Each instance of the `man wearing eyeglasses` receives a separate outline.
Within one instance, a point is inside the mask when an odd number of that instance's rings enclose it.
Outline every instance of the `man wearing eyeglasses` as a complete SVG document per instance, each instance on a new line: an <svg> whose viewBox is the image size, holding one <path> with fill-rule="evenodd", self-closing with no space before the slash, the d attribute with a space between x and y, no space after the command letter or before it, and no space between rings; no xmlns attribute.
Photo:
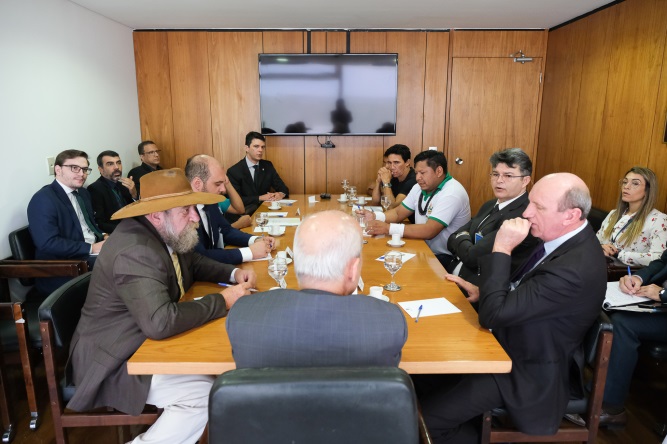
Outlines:
<svg viewBox="0 0 667 444"><path fill-rule="evenodd" d="M452 254L457 257L457 261L450 263L449 272L460 276L467 281L480 286L480 279L478 262L479 258L487 254L491 253L497 231L505 220L520 217L529 204L527 187L531 180L532 168L532 163L528 155L519 148L510 148L493 153L489 160L492 168L490 175L490 182L495 198L484 203L475 217L449 237L447 247ZM538 242L530 233L512 252L511 261L512 265L511 270L516 270L526 259L534 249Z"/></svg>
<svg viewBox="0 0 667 444"><path fill-rule="evenodd" d="M138 151L142 164L130 170L127 177L132 179L134 181L138 199L140 196L140 180L142 176L151 172L163 169L160 165L160 155L161 151L154 142L150 140L146 140L141 142L138 146Z"/></svg>
<svg viewBox="0 0 667 444"><path fill-rule="evenodd" d="M66 150L57 155L54 168L55 180L42 188L31 198L27 211L30 232L36 248L35 259L48 260L82 259L87 260L91 268L104 243L106 236L95 222L90 195L83 186L90 172L88 157L85 152L77 150ZM71 278L36 278L36 289L43 295L48 295Z"/></svg>

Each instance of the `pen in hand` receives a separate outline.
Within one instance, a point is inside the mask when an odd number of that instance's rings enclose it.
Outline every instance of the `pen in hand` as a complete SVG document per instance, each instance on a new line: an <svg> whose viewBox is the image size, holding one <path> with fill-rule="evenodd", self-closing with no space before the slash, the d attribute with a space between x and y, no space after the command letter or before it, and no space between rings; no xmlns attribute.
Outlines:
<svg viewBox="0 0 667 444"><path fill-rule="evenodd" d="M234 286L233 284L223 283L221 282L217 285L224 287L230 287ZM258 290L254 288L249 288L248 291L253 292L257 292Z"/></svg>
<svg viewBox="0 0 667 444"><path fill-rule="evenodd" d="M415 319L415 322L418 322L423 306L424 305L420 305L418 311L417 315Z"/></svg>

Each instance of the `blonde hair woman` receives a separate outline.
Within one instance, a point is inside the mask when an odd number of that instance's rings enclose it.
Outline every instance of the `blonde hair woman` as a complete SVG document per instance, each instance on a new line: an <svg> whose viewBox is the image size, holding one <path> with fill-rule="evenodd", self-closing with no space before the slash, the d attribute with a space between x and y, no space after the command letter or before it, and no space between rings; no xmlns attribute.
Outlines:
<svg viewBox="0 0 667 444"><path fill-rule="evenodd" d="M621 189L616 209L612 210L605 219L597 235L606 256L618 257L625 264L647 265L653 260L658 259L667 247L667 215L654 208L658 193L656 176L651 169L635 166L628 171L623 179L619 181Z"/></svg>

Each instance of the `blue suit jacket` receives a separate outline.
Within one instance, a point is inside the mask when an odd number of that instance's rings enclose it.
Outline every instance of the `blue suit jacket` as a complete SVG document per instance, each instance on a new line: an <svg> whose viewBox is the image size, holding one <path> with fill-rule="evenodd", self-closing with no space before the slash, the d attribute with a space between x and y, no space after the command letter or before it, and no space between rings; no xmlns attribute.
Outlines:
<svg viewBox="0 0 667 444"><path fill-rule="evenodd" d="M30 200L27 211L30 232L36 248L35 259L47 260L80 259L89 260L91 245L84 241L81 225L70 200L60 184L54 180L51 184L43 187ZM45 278L36 280L36 287L41 294L48 294L71 278ZM89 215L94 215L89 192L84 188L80 188L78 192L82 198ZM93 218L90 222L95 223Z"/></svg>
<svg viewBox="0 0 667 444"><path fill-rule="evenodd" d="M217 204L206 205L203 210L207 214L209 226L209 232L212 233L212 240L207 234L201 222L198 229L199 238L199 242L195 249L200 254L220 262L235 265L243 262L242 253L237 249L223 249L215 247L218 243L220 236L222 236L225 245L232 245L242 247L247 247L249 241L252 236L235 228L227 221L218 208Z"/></svg>
<svg viewBox="0 0 667 444"><path fill-rule="evenodd" d="M364 295L341 296L323 291L308 289L299 291L291 289L281 289L250 295L239 299L228 314L226 325L235 362L237 368L282 367L373 366L397 366L401 359L401 352L408 335L405 317L398 306Z"/></svg>

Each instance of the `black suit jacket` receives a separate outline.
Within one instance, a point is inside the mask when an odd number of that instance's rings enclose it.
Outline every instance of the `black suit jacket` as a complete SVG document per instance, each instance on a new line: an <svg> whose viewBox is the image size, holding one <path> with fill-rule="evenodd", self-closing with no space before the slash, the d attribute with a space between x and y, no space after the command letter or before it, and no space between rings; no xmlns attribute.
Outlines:
<svg viewBox="0 0 667 444"><path fill-rule="evenodd" d="M506 407L520 431L531 434L554 434L558 427L570 397L570 373L575 356L581 352L581 345L586 332L599 314L606 290L606 261L593 230L587 225L582 231L561 245L525 276L514 290L510 291L510 256L500 253L493 253L480 259L480 264L484 277L480 290L479 320L482 327L490 328L512 360L511 373L494 375Z"/></svg>
<svg viewBox="0 0 667 444"><path fill-rule="evenodd" d="M645 267L634 273L642 278L642 285L656 284L662 287L667 279L667 250L663 252L660 258L651 262Z"/></svg>
<svg viewBox="0 0 667 444"><path fill-rule="evenodd" d="M259 197L272 189L276 192L283 192L287 198L289 194L289 189L281 179L272 163L266 160L260 160L258 169L256 174L259 174L257 186L254 182L244 157L239 162L228 169L227 174L230 181L243 200L247 213L251 207L253 212L260 203Z"/></svg>
<svg viewBox="0 0 667 444"><path fill-rule="evenodd" d="M142 162L140 165L130 170L127 176L129 178L131 177L135 184L135 187L137 192L137 196L140 197L140 180L142 176L151 172L163 169L159 165L154 169Z"/></svg>
<svg viewBox="0 0 667 444"><path fill-rule="evenodd" d="M479 259L483 256L491 253L497 232L504 221L513 218L520 217L529 204L528 193L526 192L501 210L490 216L497 199L490 200L483 204L478 213L467 223L449 237L447 248L454 255L458 257L463 264L459 274L464 279L478 286L480 285ZM539 242L536 238L529 234L523 242L512 251L511 264L512 273L528 258ZM475 236L478 232L482 234L483 238L474 243ZM470 234L460 234L466 232Z"/></svg>
<svg viewBox="0 0 667 444"><path fill-rule="evenodd" d="M217 204L212 204L204 207L208 221L209 229L213 236L208 235L201 221L198 228L199 240L195 250L200 254L220 262L236 265L243 262L243 258L240 250L236 249L219 248L215 247L222 236L225 245L232 245L240 247L247 247L252 235L243 232L233 227L224 217L220 211Z"/></svg>
<svg viewBox="0 0 667 444"><path fill-rule="evenodd" d="M101 177L87 187L90 194L95 215L95 220L98 226L105 232L111 234L121 220L111 220L112 215L121 208L133 202L131 195L128 189L119 182L110 181ZM121 201L119 202L112 188L115 188L120 193Z"/></svg>

